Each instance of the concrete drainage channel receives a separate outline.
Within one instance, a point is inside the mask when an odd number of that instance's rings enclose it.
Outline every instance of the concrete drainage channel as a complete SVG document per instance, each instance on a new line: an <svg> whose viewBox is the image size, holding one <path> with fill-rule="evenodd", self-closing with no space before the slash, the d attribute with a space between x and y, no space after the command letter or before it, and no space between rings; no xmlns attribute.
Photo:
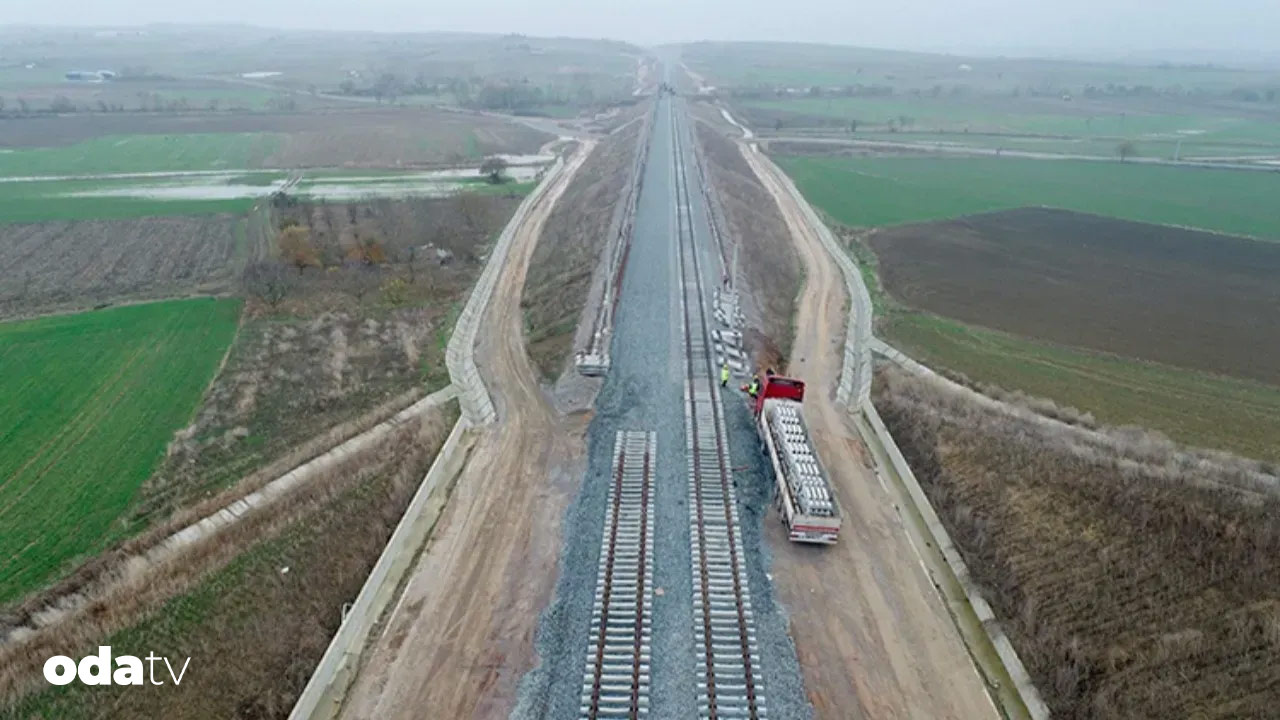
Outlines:
<svg viewBox="0 0 1280 720"><path fill-rule="evenodd" d="M439 516L452 482L460 474L478 428L497 420L495 406L476 366L474 352L479 324L489 304L516 233L536 204L542 199L566 164L560 157L544 174L537 188L525 198L503 230L456 323L446 350L446 364L460 404L461 416L436 457L374 567L291 712L289 720L318 720L337 716L374 629L398 592L418 552L424 545Z"/></svg>
<svg viewBox="0 0 1280 720"><path fill-rule="evenodd" d="M941 595L998 708L1005 717L1045 720L1050 714L1016 652L978 588L971 582L967 567L871 401L870 392L873 351L890 356L889 348L871 337L872 306L862 276L826 226L791 180L754 147L743 153L768 188L771 178L803 212L828 254L841 270L849 297L853 299L845 341L843 366L836 399L849 407L861 437L871 453L877 476L895 502L916 554Z"/></svg>

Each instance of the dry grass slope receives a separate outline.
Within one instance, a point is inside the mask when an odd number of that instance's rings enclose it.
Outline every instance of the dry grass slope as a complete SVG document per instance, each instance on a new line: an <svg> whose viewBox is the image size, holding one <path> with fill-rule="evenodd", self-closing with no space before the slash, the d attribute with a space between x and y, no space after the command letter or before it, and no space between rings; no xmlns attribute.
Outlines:
<svg viewBox="0 0 1280 720"><path fill-rule="evenodd" d="M789 354L793 334L791 326L802 278L800 262L788 239L788 230L773 199L760 183L734 144L713 128L699 121L696 125L697 138L702 147L715 197L723 211L729 227L721 229L730 238L737 241L741 250L739 268L752 296L760 306L763 338L755 338L756 361L759 365L782 367Z"/></svg>
<svg viewBox="0 0 1280 720"><path fill-rule="evenodd" d="M559 375L573 351L574 334L587 299L592 279L602 253L612 239L608 236L617 206L622 203L641 126L638 121L598 143L551 212L530 262L525 282L523 300L528 353L543 377L553 379Z"/></svg>
<svg viewBox="0 0 1280 720"><path fill-rule="evenodd" d="M877 254L883 284L893 296L911 306L972 323L1071 346L1087 348L1280 385L1280 363L1273 361L1280 348L1280 324L1274 321L1280 302L1280 244L1045 208L1026 208L971 216L941 223L902 226L873 232L868 241Z"/></svg>
<svg viewBox="0 0 1280 720"><path fill-rule="evenodd" d="M1261 486L1245 477L1251 463L1184 455L1170 445L1136 432L1112 447L1086 444L1070 433L986 409L934 383L887 370L878 381L875 402L1055 714L1062 718L1274 718L1280 662L1280 504L1275 485Z"/></svg>

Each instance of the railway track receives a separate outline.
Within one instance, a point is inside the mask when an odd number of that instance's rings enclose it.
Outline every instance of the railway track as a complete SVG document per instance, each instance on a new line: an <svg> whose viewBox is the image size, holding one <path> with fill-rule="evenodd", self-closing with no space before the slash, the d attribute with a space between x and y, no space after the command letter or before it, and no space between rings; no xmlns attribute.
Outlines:
<svg viewBox="0 0 1280 720"><path fill-rule="evenodd" d="M690 198L684 162L684 141L673 103L670 117L673 135L681 294L685 348L685 421L688 470L695 643L699 717L709 720L724 718L748 718L755 720L767 717L750 595L743 554L735 491L731 475L725 426L710 339L701 269L690 214Z"/></svg>
<svg viewBox="0 0 1280 720"><path fill-rule="evenodd" d="M649 708L651 616L653 567L652 477L656 446L656 432L623 431L616 436L597 583L579 714L583 719L648 717Z"/></svg>

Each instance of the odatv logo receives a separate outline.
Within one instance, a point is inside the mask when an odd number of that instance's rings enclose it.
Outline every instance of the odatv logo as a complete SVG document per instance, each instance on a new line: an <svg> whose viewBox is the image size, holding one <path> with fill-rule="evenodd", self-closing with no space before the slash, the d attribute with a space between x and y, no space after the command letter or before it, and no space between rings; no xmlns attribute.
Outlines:
<svg viewBox="0 0 1280 720"><path fill-rule="evenodd" d="M167 658L150 653L143 659L130 655L122 655L114 658L116 669L112 670L112 655L110 646L99 646L97 654L84 657L78 663L70 657L59 655L46 660L43 670L45 680L54 685L67 685L77 678L85 685L144 685L148 677L151 685L165 685L165 681L156 679L156 662L163 662L174 685L179 685L185 674L190 661L190 657L182 664L180 672L175 673L173 666ZM145 658L148 672L144 673L143 662Z"/></svg>

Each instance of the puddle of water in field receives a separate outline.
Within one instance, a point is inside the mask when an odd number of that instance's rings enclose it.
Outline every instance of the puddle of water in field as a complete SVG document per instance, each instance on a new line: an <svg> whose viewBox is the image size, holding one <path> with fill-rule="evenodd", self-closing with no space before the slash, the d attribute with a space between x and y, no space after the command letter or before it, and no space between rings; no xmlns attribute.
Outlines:
<svg viewBox="0 0 1280 720"><path fill-rule="evenodd" d="M302 184L308 186L336 183L350 184L359 183L412 182L410 183L473 180L480 176L478 168L452 168L439 170L376 175L361 175L357 174L334 176L304 177ZM521 182L534 179L541 168L539 165L517 165L513 164L504 171L504 175Z"/></svg>
<svg viewBox="0 0 1280 720"><path fill-rule="evenodd" d="M342 182L324 183L296 188L293 192L303 198L333 201L347 201L371 198L439 197L464 189L465 184L458 182L368 182L348 183Z"/></svg>
<svg viewBox="0 0 1280 720"><path fill-rule="evenodd" d="M548 164L554 161L556 156L551 154L529 154L525 155L509 154L502 154L497 156L505 160L508 164L513 166L520 165L541 165ZM516 168L509 168L513 170Z"/></svg>
<svg viewBox="0 0 1280 720"><path fill-rule="evenodd" d="M246 178L271 174L249 170L219 171L160 172L91 176L45 176L0 178L0 182L34 182L54 180L138 180L143 181L56 194L61 197L105 197L179 201L204 200L225 200L266 197L287 184L279 171L274 171L278 178L263 184L245 182ZM361 174L306 177L288 192L301 198L346 201L374 198L437 197L464 190L479 177L479 169L471 167L389 174ZM541 168L540 164L518 164L513 162L504 174L517 182L533 181ZM541 159L542 155L521 156L525 159Z"/></svg>
<svg viewBox="0 0 1280 720"><path fill-rule="evenodd" d="M163 200L225 200L260 197L268 195L284 183L277 180L270 185L220 184L152 185L136 185L63 193L61 197L106 197Z"/></svg>

